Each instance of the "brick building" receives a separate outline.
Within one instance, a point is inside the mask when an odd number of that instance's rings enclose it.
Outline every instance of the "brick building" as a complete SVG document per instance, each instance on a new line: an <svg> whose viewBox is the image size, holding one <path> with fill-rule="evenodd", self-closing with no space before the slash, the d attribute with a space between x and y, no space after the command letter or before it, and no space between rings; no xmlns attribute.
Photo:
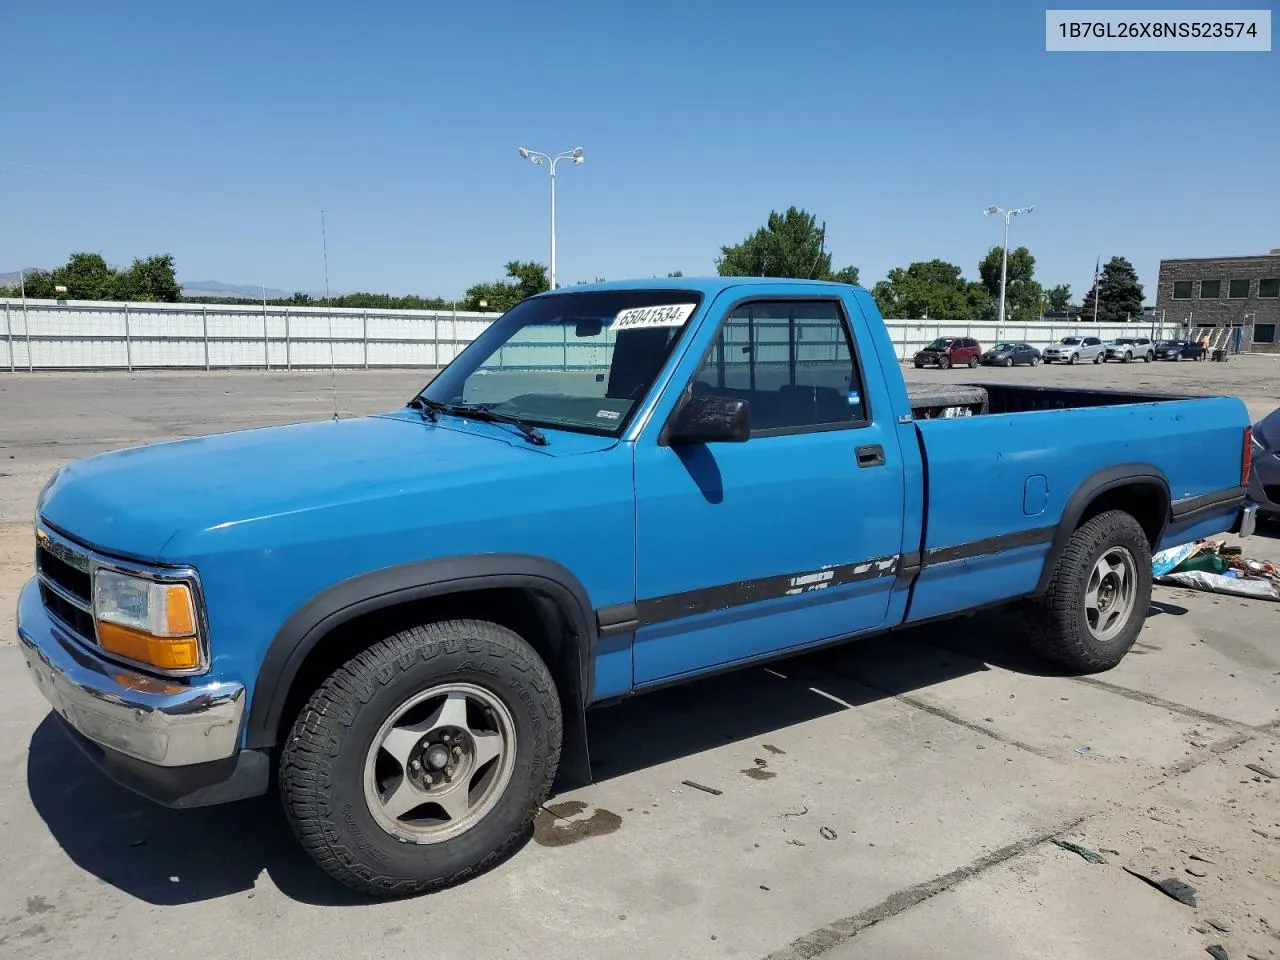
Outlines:
<svg viewBox="0 0 1280 960"><path fill-rule="evenodd" d="M1230 349L1238 342L1240 350L1260 352L1280 352L1280 248L1267 255L1163 260L1160 265L1155 312L1167 324L1183 324L1194 339L1207 337L1213 345Z"/></svg>

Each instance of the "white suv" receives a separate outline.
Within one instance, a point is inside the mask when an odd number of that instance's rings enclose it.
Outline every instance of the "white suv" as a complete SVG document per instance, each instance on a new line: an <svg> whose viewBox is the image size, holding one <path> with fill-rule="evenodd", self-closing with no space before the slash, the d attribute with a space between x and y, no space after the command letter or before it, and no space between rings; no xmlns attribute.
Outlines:
<svg viewBox="0 0 1280 960"><path fill-rule="evenodd" d="M1043 353L1044 363L1061 362L1076 364L1082 361L1089 361L1096 364L1102 362L1106 351L1106 346L1100 338L1093 336L1084 337L1069 336L1046 348Z"/></svg>
<svg viewBox="0 0 1280 960"><path fill-rule="evenodd" d="M1106 361L1117 360L1127 363L1137 358L1149 363L1154 359L1154 342L1148 337L1122 337L1114 340L1107 345L1105 357Z"/></svg>

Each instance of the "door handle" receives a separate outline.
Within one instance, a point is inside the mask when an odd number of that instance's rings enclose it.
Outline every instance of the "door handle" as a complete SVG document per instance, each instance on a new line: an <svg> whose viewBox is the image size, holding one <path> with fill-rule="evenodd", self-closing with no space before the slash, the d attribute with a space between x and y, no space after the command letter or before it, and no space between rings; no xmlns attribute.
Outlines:
<svg viewBox="0 0 1280 960"><path fill-rule="evenodd" d="M856 450L857 463L860 468L878 466L883 466L885 463L885 458L882 446L878 445L859 446Z"/></svg>

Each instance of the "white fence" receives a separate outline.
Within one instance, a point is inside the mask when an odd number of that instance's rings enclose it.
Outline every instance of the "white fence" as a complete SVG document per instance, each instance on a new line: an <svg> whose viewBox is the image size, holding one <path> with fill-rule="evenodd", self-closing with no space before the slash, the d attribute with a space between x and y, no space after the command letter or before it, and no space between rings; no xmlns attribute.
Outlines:
<svg viewBox="0 0 1280 960"><path fill-rule="evenodd" d="M0 332L0 371L190 369L291 369L401 367L437 367L447 363L499 315L494 313L373 310L303 307L98 302L0 299L4 322ZM886 324L900 359L908 360L915 351L939 336L972 336L986 347L1000 340L1021 340L1042 348L1067 335L1175 337L1185 332L1175 324L968 323L941 321L887 320ZM539 343L531 353L551 357L554 345ZM569 363L570 346L564 347L563 362ZM507 349L516 352L525 344L513 345Z"/></svg>

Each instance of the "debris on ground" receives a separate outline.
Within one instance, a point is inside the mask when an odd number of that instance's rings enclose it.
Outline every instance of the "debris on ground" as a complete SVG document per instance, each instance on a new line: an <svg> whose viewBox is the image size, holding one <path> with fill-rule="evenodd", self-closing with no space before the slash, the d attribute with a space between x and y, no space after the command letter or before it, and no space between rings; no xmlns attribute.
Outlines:
<svg viewBox="0 0 1280 960"><path fill-rule="evenodd" d="M1205 923L1222 933L1230 933L1231 929L1229 925L1219 919L1207 919Z"/></svg>
<svg viewBox="0 0 1280 960"><path fill-rule="evenodd" d="M1098 864L1102 864L1106 862L1105 858L1099 853L1081 845L1068 840L1056 839L1051 839L1052 843L1061 848L1076 854L1091 863Z"/></svg>
<svg viewBox="0 0 1280 960"><path fill-rule="evenodd" d="M807 806L803 806L799 811L787 811L782 814L783 817L798 817L806 815L810 811Z"/></svg>
<svg viewBox="0 0 1280 960"><path fill-rule="evenodd" d="M1197 854L1193 853L1188 855L1190 860L1201 862L1212 865L1215 862Z"/></svg>
<svg viewBox="0 0 1280 960"><path fill-rule="evenodd" d="M801 841L797 839L792 838L787 840L788 845L794 845L802 847L806 845Z"/></svg>
<svg viewBox="0 0 1280 960"><path fill-rule="evenodd" d="M1081 746L1076 748L1077 754L1087 757L1092 756L1092 749L1088 746Z"/></svg>
<svg viewBox="0 0 1280 960"><path fill-rule="evenodd" d="M1185 868L1185 869L1188 874L1196 878L1204 878L1207 876L1206 872L1189 867Z"/></svg>
<svg viewBox="0 0 1280 960"><path fill-rule="evenodd" d="M1257 764L1251 763L1245 765L1247 769L1259 774L1269 779L1278 779L1277 775L1269 770Z"/></svg>
<svg viewBox="0 0 1280 960"><path fill-rule="evenodd" d="M682 784L697 789L716 796L722 795L723 791L689 780L683 780Z"/></svg>
<svg viewBox="0 0 1280 960"><path fill-rule="evenodd" d="M1229 960L1228 955L1224 948L1219 945L1213 945L1206 948L1206 952L1217 960Z"/></svg>
<svg viewBox="0 0 1280 960"><path fill-rule="evenodd" d="M1280 601L1280 570L1272 563L1244 557L1239 547L1230 547L1223 541L1205 539L1159 552L1152 557L1153 575L1159 583L1200 590L1275 601Z"/></svg>
<svg viewBox="0 0 1280 960"><path fill-rule="evenodd" d="M820 827L820 834L824 839L833 840L837 838L837 833L831 828L826 826Z"/></svg>
<svg viewBox="0 0 1280 960"><path fill-rule="evenodd" d="M1196 893L1195 888L1175 878L1168 878L1161 880L1157 880L1129 868L1125 867L1126 872L1187 906L1197 907Z"/></svg>

